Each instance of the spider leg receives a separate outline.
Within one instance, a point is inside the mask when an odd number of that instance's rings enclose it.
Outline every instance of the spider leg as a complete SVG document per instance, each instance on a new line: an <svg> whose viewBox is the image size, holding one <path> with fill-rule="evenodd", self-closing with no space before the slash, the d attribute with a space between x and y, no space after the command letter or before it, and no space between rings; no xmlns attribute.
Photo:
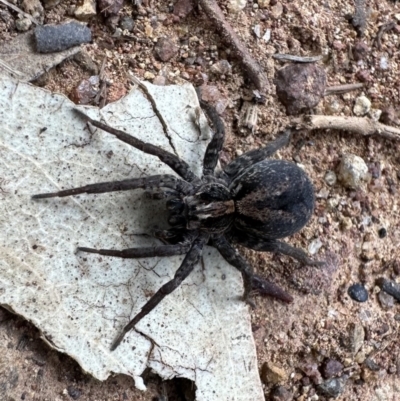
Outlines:
<svg viewBox="0 0 400 401"><path fill-rule="evenodd" d="M178 244L174 245L165 245L149 247L144 247L132 248L121 250L102 249L98 249L82 247L78 247L77 250L82 252L93 253L107 256L111 256L123 258L131 258L135 259L138 258L155 257L160 256L160 257L177 255L186 254L190 248L190 244Z"/></svg>
<svg viewBox="0 0 400 401"><path fill-rule="evenodd" d="M208 234L204 233L199 235L193 242L189 251L185 257L181 265L176 272L173 279L163 285L147 302L136 316L125 326L120 334L113 343L111 347L112 351L116 349L123 339L126 334L144 317L148 314L169 294L179 287L181 283L185 280L192 271L200 258L202 250L209 238Z"/></svg>
<svg viewBox="0 0 400 401"><path fill-rule="evenodd" d="M283 134L273 141L267 144L265 147L247 152L237 158L227 165L221 173L219 178L226 178L230 182L238 176L239 174L250 166L263 160L271 156L278 150L284 146L288 144L292 133L291 129L286 129Z"/></svg>
<svg viewBox="0 0 400 401"><path fill-rule="evenodd" d="M92 184L80 187L51 193L37 194L32 196L33 199L37 199L57 197L62 197L81 194L84 193L101 193L131 190L139 188L149 189L158 188L169 188L185 194L190 192L192 188L192 185L174 176L165 174L166 175L157 175L139 178L129 179L121 181L115 181Z"/></svg>
<svg viewBox="0 0 400 401"><path fill-rule="evenodd" d="M222 148L224 142L225 134L225 130L224 125L215 108L207 103L200 100L200 105L205 111L208 117L211 121L213 125L214 129L214 135L212 139L208 145L205 154L203 164L203 175L213 175L216 166L219 158L219 154Z"/></svg>
<svg viewBox="0 0 400 401"><path fill-rule="evenodd" d="M246 233L244 236L240 230L232 229L227 235L229 241L257 251L263 252L280 253L292 257L305 265L316 266L323 266L325 262L315 261L308 257L307 253L300 248L297 248L287 243L281 241L263 238L261 233L255 234Z"/></svg>
<svg viewBox="0 0 400 401"><path fill-rule="evenodd" d="M320 261L315 261L308 257L306 252L300 248L295 247L287 243L275 240L265 241L259 241L249 238L249 242L241 241L240 244L247 247L257 251L266 252L275 252L292 257L293 258L305 265L314 266L321 266L325 263Z"/></svg>
<svg viewBox="0 0 400 401"><path fill-rule="evenodd" d="M244 293L243 297L244 301L249 302L249 297L251 289L255 289L261 294L275 298L288 303L292 302L293 298L278 286L268 281L263 279L259 276L254 274L250 265L228 241L224 236L213 238L213 244L218 250L227 262L231 264L241 272L244 283Z"/></svg>
<svg viewBox="0 0 400 401"><path fill-rule="evenodd" d="M198 177L191 171L189 166L186 162L175 155L159 147L140 140L128 134L121 130L115 129L100 122L92 119L80 110L76 109L73 109L75 113L84 120L89 122L94 126L103 130L115 136L120 140L148 154L156 156L178 174L182 178L189 182L195 182L199 181Z"/></svg>

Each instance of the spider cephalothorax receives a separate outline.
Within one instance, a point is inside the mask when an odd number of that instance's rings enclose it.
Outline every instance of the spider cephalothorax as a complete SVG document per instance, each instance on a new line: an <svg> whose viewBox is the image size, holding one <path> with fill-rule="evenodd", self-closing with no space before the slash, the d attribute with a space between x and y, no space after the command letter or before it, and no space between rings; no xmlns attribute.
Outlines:
<svg viewBox="0 0 400 401"><path fill-rule="evenodd" d="M114 135L119 139L145 152L156 156L175 171L179 177L172 175L157 175L114 182L99 183L53 193L33 195L35 199L67 196L85 193L101 193L141 188L151 191L161 192L166 199L166 206L170 213L168 221L171 226L168 230L157 232L156 236L165 243L159 246L118 250L77 248L81 251L125 258L137 258L186 254L173 279L162 286L148 301L141 310L124 328L112 345L112 351L119 345L126 333L161 302L163 298L177 288L195 267L206 243L216 247L224 258L242 273L244 284L244 300L248 300L249 293L253 289L286 302L292 302L292 297L275 285L254 274L250 266L230 243L236 243L258 251L277 252L293 257L305 264L314 264L301 249L295 248L277 239L291 235L301 229L308 221L313 213L314 203L313 186L304 171L295 164L287 161L268 159L277 150L288 143L291 134L289 130L265 147L245 153L230 163L222 171L214 172L224 140L224 126L214 108L207 104L201 104L214 126L215 133L206 150L203 166L203 176L199 178L191 172L186 162L169 152L91 119L80 111L75 110L80 116L93 125Z"/></svg>

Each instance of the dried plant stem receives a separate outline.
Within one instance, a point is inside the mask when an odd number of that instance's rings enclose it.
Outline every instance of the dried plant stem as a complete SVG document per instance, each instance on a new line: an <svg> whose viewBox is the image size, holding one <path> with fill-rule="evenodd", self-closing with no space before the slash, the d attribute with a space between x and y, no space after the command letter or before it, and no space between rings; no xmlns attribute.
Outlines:
<svg viewBox="0 0 400 401"><path fill-rule="evenodd" d="M325 96L340 94L347 93L347 92L363 88L365 84L361 83L356 83L352 84L348 84L331 86L326 88L324 95Z"/></svg>
<svg viewBox="0 0 400 401"><path fill-rule="evenodd" d="M390 126L362 117L324 116L326 115L310 115L300 118L291 119L291 125L295 126L299 129L307 129L311 130L318 129L333 129L337 130L348 131L365 136L378 135L387 139L399 141L400 139L400 129Z"/></svg>
<svg viewBox="0 0 400 401"><path fill-rule="evenodd" d="M207 16L213 23L217 32L221 35L223 39L231 48L234 53L240 60L249 77L255 85L258 90L263 94L269 92L269 84L268 79L259 63L253 58L232 28L226 20L220 8L215 0L198 0L198 2Z"/></svg>

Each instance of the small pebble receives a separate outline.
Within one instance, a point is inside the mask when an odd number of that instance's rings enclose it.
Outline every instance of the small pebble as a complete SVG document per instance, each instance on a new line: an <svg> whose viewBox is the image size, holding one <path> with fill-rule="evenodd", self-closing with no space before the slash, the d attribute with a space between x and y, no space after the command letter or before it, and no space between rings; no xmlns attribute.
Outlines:
<svg viewBox="0 0 400 401"><path fill-rule="evenodd" d="M384 56L383 55L380 59L380 69L383 70L387 70L389 67L388 58Z"/></svg>
<svg viewBox="0 0 400 401"><path fill-rule="evenodd" d="M98 77L99 76L93 76L88 79L85 79L79 82L79 84L72 90L71 94L71 98L75 103L80 104L89 104L94 99L98 92ZM96 81L96 77L97 77L97 83Z"/></svg>
<svg viewBox="0 0 400 401"><path fill-rule="evenodd" d="M378 232L379 238L383 239L384 238L387 236L387 232L386 228L382 227L383 228L380 228Z"/></svg>
<svg viewBox="0 0 400 401"><path fill-rule="evenodd" d="M361 41L359 41L354 45L353 50L353 56L356 61L359 61L365 59L370 51L368 46L363 42Z"/></svg>
<svg viewBox="0 0 400 401"><path fill-rule="evenodd" d="M82 391L79 389L73 386L68 386L67 389L68 394L72 399L77 400L79 399L82 394Z"/></svg>
<svg viewBox="0 0 400 401"><path fill-rule="evenodd" d="M231 73L232 68L230 64L227 60L222 59L217 62L210 67L210 71L216 75L226 75Z"/></svg>
<svg viewBox="0 0 400 401"><path fill-rule="evenodd" d="M120 23L120 27L124 30L126 30L130 32L132 31L135 25L134 20L129 16L125 16L121 18Z"/></svg>
<svg viewBox="0 0 400 401"><path fill-rule="evenodd" d="M295 115L313 108L317 105L324 96L326 84L326 74L324 69L315 64L309 63L307 64L289 64L276 72L274 82L276 86L276 93L280 101L284 104L289 115Z"/></svg>
<svg viewBox="0 0 400 401"><path fill-rule="evenodd" d="M86 21L91 18L95 16L96 16L96 1L94 0L83 0L83 4L82 2L79 6L77 6L74 12L75 17L80 20Z"/></svg>
<svg viewBox="0 0 400 401"><path fill-rule="evenodd" d="M324 395L328 397L330 397L337 398L344 390L347 379L347 377L344 377L340 378L335 378L327 380L318 386L318 391Z"/></svg>
<svg viewBox="0 0 400 401"><path fill-rule="evenodd" d="M288 376L285 370L282 369L270 363L266 362L262 365L261 374L261 378L264 383L273 384L278 384L278 383L287 381Z"/></svg>
<svg viewBox="0 0 400 401"><path fill-rule="evenodd" d="M319 238L315 238L310 244L308 248L310 255L315 255L319 250L322 246L323 244Z"/></svg>
<svg viewBox="0 0 400 401"><path fill-rule="evenodd" d="M42 0L42 2L44 6L45 9L47 10L51 9L57 5L62 1L60 0Z"/></svg>
<svg viewBox="0 0 400 401"><path fill-rule="evenodd" d="M373 109L371 108L369 112L369 115L373 121L379 121L381 117L382 111L383 110L377 109Z"/></svg>
<svg viewBox="0 0 400 401"><path fill-rule="evenodd" d="M388 279L382 277L377 280L377 285L384 291L392 296L398 301L400 301L400 284L397 283Z"/></svg>
<svg viewBox="0 0 400 401"><path fill-rule="evenodd" d="M248 0L230 0L228 4L228 8L231 13L237 13L244 9L246 7L247 1Z"/></svg>
<svg viewBox="0 0 400 401"><path fill-rule="evenodd" d="M149 71L145 71L144 76L145 80L153 80L155 78L155 74Z"/></svg>
<svg viewBox="0 0 400 401"><path fill-rule="evenodd" d="M366 302L368 299L368 293L365 287L360 283L356 283L356 284L351 285L348 290L348 293L351 298L356 301L361 303L362 302Z"/></svg>
<svg viewBox="0 0 400 401"><path fill-rule="evenodd" d="M113 15L117 15L121 9L123 5L123 0L97 0L97 4L99 9L101 13L107 17L108 16Z"/></svg>
<svg viewBox="0 0 400 401"><path fill-rule="evenodd" d="M15 22L16 29L21 32L23 32L28 31L32 24L32 21L28 18L20 18L22 19L17 19Z"/></svg>
<svg viewBox="0 0 400 401"><path fill-rule="evenodd" d="M282 3L278 2L277 2L271 7L270 12L271 10L271 15L276 19L280 17L282 15L283 11L283 7Z"/></svg>
<svg viewBox="0 0 400 401"><path fill-rule="evenodd" d="M253 27L253 31L255 35L257 38L261 38L261 28L259 24L258 24Z"/></svg>
<svg viewBox="0 0 400 401"><path fill-rule="evenodd" d="M389 105L388 106L382 109L382 112L380 117L380 121L385 124L390 125L398 124L399 122L396 109L393 106Z"/></svg>
<svg viewBox="0 0 400 401"><path fill-rule="evenodd" d="M90 29L84 25L74 22L65 24L52 26L50 25L39 26L35 28L34 33L36 41L36 45L38 53L46 53L62 51L81 44L90 42L92 38Z"/></svg>
<svg viewBox="0 0 400 401"><path fill-rule="evenodd" d="M368 167L362 158L356 155L352 154L344 154L341 159L338 172L338 177L344 186L351 189L356 189L360 187L363 182L367 182L370 177Z"/></svg>
<svg viewBox="0 0 400 401"><path fill-rule="evenodd" d="M293 399L293 394L286 389L285 387L281 386L276 386L271 392L271 393L270 397L271 401L292 401Z"/></svg>
<svg viewBox="0 0 400 401"><path fill-rule="evenodd" d="M328 170L330 171L327 171L324 178L326 183L330 186L336 185L335 184L337 180L337 177L335 173L335 172Z"/></svg>
<svg viewBox="0 0 400 401"><path fill-rule="evenodd" d="M325 379L329 379L342 373L344 367L342 363L337 360L333 359L327 359L324 363L322 367L322 372L323 376Z"/></svg>
<svg viewBox="0 0 400 401"><path fill-rule="evenodd" d="M270 0L258 0L258 4L260 8L268 8L270 4Z"/></svg>
<svg viewBox="0 0 400 401"><path fill-rule="evenodd" d="M365 367L366 366L372 371L378 371L380 370L380 366L372 359L371 358L367 358L364 363L365 363Z"/></svg>
<svg viewBox="0 0 400 401"><path fill-rule="evenodd" d="M361 96L356 99L353 111L356 116L363 116L367 114L370 110L371 108L371 102L368 98L364 96Z"/></svg>
<svg viewBox="0 0 400 401"><path fill-rule="evenodd" d="M176 55L178 51L178 47L175 44L172 39L164 37L163 37L159 39L158 40L154 49L156 55L160 60L165 62L168 61Z"/></svg>
<svg viewBox="0 0 400 401"><path fill-rule="evenodd" d="M264 34L262 38L267 44L270 41L271 37L271 29L267 29Z"/></svg>
<svg viewBox="0 0 400 401"><path fill-rule="evenodd" d="M340 220L340 228L342 231L346 231L350 230L353 226L353 223L351 217L345 216L343 216Z"/></svg>

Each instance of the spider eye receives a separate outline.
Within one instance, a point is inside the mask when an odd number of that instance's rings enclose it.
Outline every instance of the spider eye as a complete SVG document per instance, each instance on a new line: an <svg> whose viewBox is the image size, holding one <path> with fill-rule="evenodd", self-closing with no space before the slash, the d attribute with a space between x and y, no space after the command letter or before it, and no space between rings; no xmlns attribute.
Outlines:
<svg viewBox="0 0 400 401"><path fill-rule="evenodd" d="M176 226L180 225L181 226L185 225L186 221L186 220L183 216L179 215L173 215L169 217L168 222L171 226Z"/></svg>
<svg viewBox="0 0 400 401"><path fill-rule="evenodd" d="M179 213L183 211L184 206L184 202L182 200L175 198L173 199L171 199L166 202L167 208L168 210Z"/></svg>

